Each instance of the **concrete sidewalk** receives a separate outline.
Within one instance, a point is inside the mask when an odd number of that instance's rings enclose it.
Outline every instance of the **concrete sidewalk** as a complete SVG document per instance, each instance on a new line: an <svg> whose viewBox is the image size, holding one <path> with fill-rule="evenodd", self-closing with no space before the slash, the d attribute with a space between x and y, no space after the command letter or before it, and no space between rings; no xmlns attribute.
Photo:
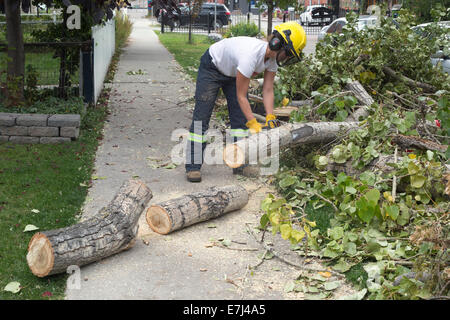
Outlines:
<svg viewBox="0 0 450 320"><path fill-rule="evenodd" d="M172 130L189 127L192 114L191 107L186 101L193 97L195 83L185 75L170 53L162 46L146 19L136 18L129 42L122 55L115 77L110 98L110 114L104 127L104 138L98 150L95 165L95 175L100 178L93 181L83 212L83 219L90 217L109 202L125 180L137 176L149 186L153 193L151 204L216 185L241 184L251 193L249 204L241 210L230 213L220 218L192 226L165 236L159 235L150 230L145 221L145 214L141 216L138 240L133 248L100 261L81 268L81 288L66 290L66 299L202 299L302 299L302 293L284 291L284 286L298 276L298 270L276 259L266 260L251 274L248 267L257 264L264 250L247 231L247 223L257 227L260 217L260 202L269 191L260 180L237 180L226 165L203 166L203 183L193 184L186 182L183 165L172 169L157 168L154 162L170 160L170 151L180 142L171 140ZM278 236L265 235L290 261L302 262L301 258L289 248L289 244ZM220 238L232 240L230 248L210 246L211 242Z"/></svg>

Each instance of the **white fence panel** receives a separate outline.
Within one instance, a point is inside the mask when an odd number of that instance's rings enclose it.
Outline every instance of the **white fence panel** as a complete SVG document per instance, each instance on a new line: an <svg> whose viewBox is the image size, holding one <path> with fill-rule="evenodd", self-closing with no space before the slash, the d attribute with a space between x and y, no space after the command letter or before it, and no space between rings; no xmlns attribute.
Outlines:
<svg viewBox="0 0 450 320"><path fill-rule="evenodd" d="M105 25L100 25L92 27L92 34L94 50L94 98L96 103L101 91L103 87L103 83L109 67L110 63L115 51L115 19L110 19L112 20L107 21Z"/></svg>

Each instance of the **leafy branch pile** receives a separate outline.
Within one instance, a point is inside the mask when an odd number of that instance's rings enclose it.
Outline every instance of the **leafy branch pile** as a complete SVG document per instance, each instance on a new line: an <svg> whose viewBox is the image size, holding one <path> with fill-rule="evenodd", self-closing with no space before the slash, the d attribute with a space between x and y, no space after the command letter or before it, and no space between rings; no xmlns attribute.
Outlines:
<svg viewBox="0 0 450 320"><path fill-rule="evenodd" d="M376 102L368 107L367 116L360 120L358 128L341 134L333 143L288 149L283 152L281 162L283 166L275 180L282 197L268 196L262 203L261 227L267 227L301 249L302 253L317 252L332 269L350 275L359 272L353 280L367 299L449 299L450 269L448 253L450 221L449 216L450 176L448 158L450 80L448 75L430 63L430 56L442 46L448 48L448 36L435 23L420 34L411 28L410 17L405 12L397 25L383 17L379 27L356 31L356 16L347 15L348 24L341 35L328 36L317 47L315 56L305 57L304 62L280 71L279 96L288 96L292 100L305 100L310 102L291 115L291 121L300 122L323 121L345 121L358 107L358 99L345 87L352 81L359 81Z"/></svg>

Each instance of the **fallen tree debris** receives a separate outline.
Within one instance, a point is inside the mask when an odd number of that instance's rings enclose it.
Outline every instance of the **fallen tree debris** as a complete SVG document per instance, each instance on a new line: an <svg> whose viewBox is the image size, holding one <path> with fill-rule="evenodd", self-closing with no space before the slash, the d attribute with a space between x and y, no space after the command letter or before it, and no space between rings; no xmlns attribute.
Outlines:
<svg viewBox="0 0 450 320"><path fill-rule="evenodd" d="M258 157L257 161L261 161L275 154L284 147L302 144L316 144L327 143L337 138L339 133L358 128L358 122L312 122L308 123L302 123L286 124L271 130L264 130L258 134L252 135L248 138L242 139L235 143L225 146L223 156L225 163L232 168L237 168L244 164L249 164L251 159Z"/></svg>
<svg viewBox="0 0 450 320"><path fill-rule="evenodd" d="M82 266L102 259L132 247L134 244L138 229L138 221L139 217L152 197L152 192L144 183L139 180L130 179L124 183L108 206L104 207L92 218L69 227L36 233L31 239L28 246L27 262L33 274L40 277L66 272L67 268L72 265Z"/></svg>
<svg viewBox="0 0 450 320"><path fill-rule="evenodd" d="M206 220L216 218L226 213L243 208L248 203L248 193L244 187L237 185L232 185L223 187L213 187L200 192L194 193L160 203L151 205L147 211L146 218L148 224L152 230L160 234L166 234Z"/></svg>

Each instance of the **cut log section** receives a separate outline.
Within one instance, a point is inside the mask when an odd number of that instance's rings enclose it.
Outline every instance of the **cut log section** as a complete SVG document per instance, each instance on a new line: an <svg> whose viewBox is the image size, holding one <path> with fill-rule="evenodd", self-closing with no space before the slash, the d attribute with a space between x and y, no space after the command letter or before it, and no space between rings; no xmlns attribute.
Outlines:
<svg viewBox="0 0 450 320"><path fill-rule="evenodd" d="M225 162L229 167L234 168L240 167L244 164L252 164L263 163L263 160L275 155L283 148L300 144L315 144L327 143L335 139L342 133L358 128L358 122L319 122L317 123L300 123L286 124L274 129L268 130L264 130L258 134L252 135L248 138L242 139L235 143L226 145L224 149L223 156Z"/></svg>
<svg viewBox="0 0 450 320"><path fill-rule="evenodd" d="M139 217L152 197L151 191L142 181L131 179L123 184L109 205L103 208L92 218L69 227L36 233L31 239L28 246L27 260L29 267L34 275L42 277L60 273L65 273L68 267L72 265L82 266L102 259L129 248L134 244L137 233Z"/></svg>
<svg viewBox="0 0 450 320"><path fill-rule="evenodd" d="M248 193L244 187L236 185L221 187L213 187L206 190L156 204L150 206L146 214L146 219L149 226L152 230L160 234L167 234L174 231L194 224L200 222L215 218L232 211L240 209L246 205L248 201Z"/></svg>

